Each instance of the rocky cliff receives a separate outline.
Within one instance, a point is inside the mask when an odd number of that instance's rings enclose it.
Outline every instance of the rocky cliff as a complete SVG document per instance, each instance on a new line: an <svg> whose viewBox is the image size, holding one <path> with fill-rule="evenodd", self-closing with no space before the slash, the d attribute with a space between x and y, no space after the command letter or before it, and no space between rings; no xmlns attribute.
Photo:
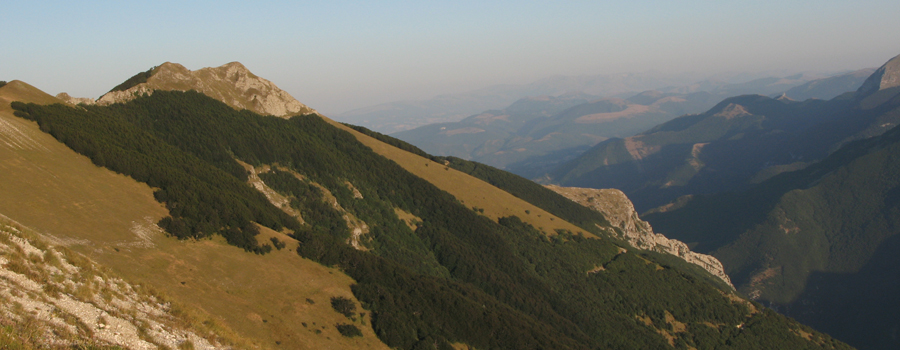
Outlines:
<svg viewBox="0 0 900 350"><path fill-rule="evenodd" d="M315 110L301 103L271 82L255 75L239 62L233 62L214 68L204 68L192 71L177 63L166 62L150 71L147 80L123 90L114 90L100 97L95 103L102 105L124 102L146 93L151 93L155 90L176 90L180 91L195 90L225 103L237 109L246 109L260 114L287 117L298 114L316 113Z"/></svg>
<svg viewBox="0 0 900 350"><path fill-rule="evenodd" d="M649 250L677 256L692 264L697 265L719 278L733 288L730 279L724 272L723 265L715 257L691 251L686 244L678 240L670 239L659 233L654 233L649 223L640 219L632 203L623 192L617 189L598 189L567 187L562 187L554 185L547 185L546 187L575 202L601 213L609 220L611 225L621 230L621 239L625 240L638 249Z"/></svg>
<svg viewBox="0 0 900 350"><path fill-rule="evenodd" d="M857 91L861 95L865 96L874 92L900 86L900 54L891 59L878 69L867 79Z"/></svg>
<svg viewBox="0 0 900 350"><path fill-rule="evenodd" d="M77 105L81 104L90 105L96 104L97 101L92 98L80 97L71 97L67 92L63 92L56 95L56 98L62 101L73 105Z"/></svg>

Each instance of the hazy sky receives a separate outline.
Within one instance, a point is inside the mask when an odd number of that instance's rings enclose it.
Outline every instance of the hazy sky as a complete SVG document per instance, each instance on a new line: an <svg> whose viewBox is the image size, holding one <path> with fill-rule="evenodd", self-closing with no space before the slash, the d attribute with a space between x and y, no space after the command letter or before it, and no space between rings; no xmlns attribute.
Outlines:
<svg viewBox="0 0 900 350"><path fill-rule="evenodd" d="M3 1L0 30L0 80L21 79L49 93L68 92L74 96L98 97L134 74L167 61L180 63L192 70L239 60L257 75L269 79L301 101L328 114L388 101L428 98L441 93L456 92L503 83L526 83L546 76L657 71L671 73L688 71L841 70L877 67L900 52L900 1L780 1L597 1L545 2L519 1L397 1L391 2L289 1Z"/></svg>

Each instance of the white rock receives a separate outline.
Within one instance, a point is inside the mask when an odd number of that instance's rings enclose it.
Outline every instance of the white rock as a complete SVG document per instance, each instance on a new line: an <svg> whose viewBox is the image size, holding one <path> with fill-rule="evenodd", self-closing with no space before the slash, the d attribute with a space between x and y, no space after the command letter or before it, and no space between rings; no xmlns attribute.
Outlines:
<svg viewBox="0 0 900 350"><path fill-rule="evenodd" d="M260 114L287 117L299 114L317 113L315 110L303 104L268 80L258 77L238 62L232 62L219 67L202 69L191 71L179 64L167 62L154 69L147 81L122 91L110 91L95 102L100 105L126 102L144 94L151 94L156 90L173 90L180 91L195 90L223 102L236 109L246 109Z"/></svg>
<svg viewBox="0 0 900 350"><path fill-rule="evenodd" d="M636 248L674 255L690 263L701 267L734 288L720 261L713 256L692 252L685 243L674 239L670 239L659 233L654 233L649 223L640 219L632 203L623 192L617 189L597 189L566 187L548 185L546 187L573 201L603 214L612 226L619 228L622 232L621 238Z"/></svg>

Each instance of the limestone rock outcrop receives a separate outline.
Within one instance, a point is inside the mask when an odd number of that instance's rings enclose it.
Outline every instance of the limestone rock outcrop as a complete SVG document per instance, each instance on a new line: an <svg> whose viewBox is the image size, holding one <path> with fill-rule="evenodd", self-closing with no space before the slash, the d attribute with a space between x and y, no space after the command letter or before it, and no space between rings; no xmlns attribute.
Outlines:
<svg viewBox="0 0 900 350"><path fill-rule="evenodd" d="M74 105L84 104L85 105L93 105L97 101L91 98L77 97L71 97L67 92L63 92L56 95L55 97L61 100L66 103Z"/></svg>
<svg viewBox="0 0 900 350"><path fill-rule="evenodd" d="M150 76L146 81L120 91L111 91L98 99L97 104L106 105L128 101L144 94L151 94L156 90L175 90L180 91L195 90L223 102L236 109L246 109L260 114L287 117L299 114L317 113L315 110L301 103L270 81L255 75L239 62L232 62L218 67L201 69L192 71L177 63L166 62L150 71Z"/></svg>
<svg viewBox="0 0 900 350"><path fill-rule="evenodd" d="M673 255L681 258L689 263L699 266L722 280L734 289L730 279L725 273L723 266L719 260L712 256L698 253L691 251L686 244L678 240L670 239L659 233L654 233L650 224L645 221L641 220L632 203L623 192L617 189L598 189L567 187L562 187L554 185L547 185L546 187L575 202L601 213L609 220L611 225L621 230L620 238L630 243L635 248Z"/></svg>
<svg viewBox="0 0 900 350"><path fill-rule="evenodd" d="M887 62L873 73L860 87L857 91L860 95L864 96L878 91L900 86L900 54Z"/></svg>

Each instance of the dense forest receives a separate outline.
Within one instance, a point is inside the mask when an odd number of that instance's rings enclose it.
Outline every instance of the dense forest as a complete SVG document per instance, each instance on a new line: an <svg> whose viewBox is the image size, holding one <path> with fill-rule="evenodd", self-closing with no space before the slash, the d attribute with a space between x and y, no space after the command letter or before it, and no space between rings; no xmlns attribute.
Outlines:
<svg viewBox="0 0 900 350"><path fill-rule="evenodd" d="M896 296L900 289L897 251L900 240L897 229L900 225L900 165L900 128L896 127L879 136L849 143L823 160L804 169L779 175L759 184L747 191L696 197L679 208L644 216L655 226L678 238L698 243L697 247L708 250L722 261L739 290L754 296L767 305L861 348L892 349L897 345L896 330L900 321Z"/></svg>
<svg viewBox="0 0 900 350"><path fill-rule="evenodd" d="M729 292L672 266L654 255L618 246L608 239L589 239L566 232L548 236L513 216L493 221L357 141L353 135L331 125L317 115L299 115L286 120L233 109L200 93L157 91L124 104L78 107L13 103L17 116L37 121L42 129L99 165L127 175L156 189L155 195L171 212L159 225L177 238L200 238L219 233L232 244L262 254L272 246L256 242L257 224L287 233L301 242L296 253L325 265L339 267L356 281L352 292L372 316L372 326L379 338L391 347L406 349L448 349L457 342L484 349L671 349L848 348L844 344L753 303L738 300ZM606 224L604 218L542 193L540 188L460 160L445 159L452 164L579 224ZM248 172L237 161L273 169L259 176L269 186L289 198L304 224L282 211L247 184ZM358 241L365 249L353 248L345 214L365 222L370 230ZM397 216L397 209L419 218L413 228ZM340 207L324 203L333 196Z"/></svg>

